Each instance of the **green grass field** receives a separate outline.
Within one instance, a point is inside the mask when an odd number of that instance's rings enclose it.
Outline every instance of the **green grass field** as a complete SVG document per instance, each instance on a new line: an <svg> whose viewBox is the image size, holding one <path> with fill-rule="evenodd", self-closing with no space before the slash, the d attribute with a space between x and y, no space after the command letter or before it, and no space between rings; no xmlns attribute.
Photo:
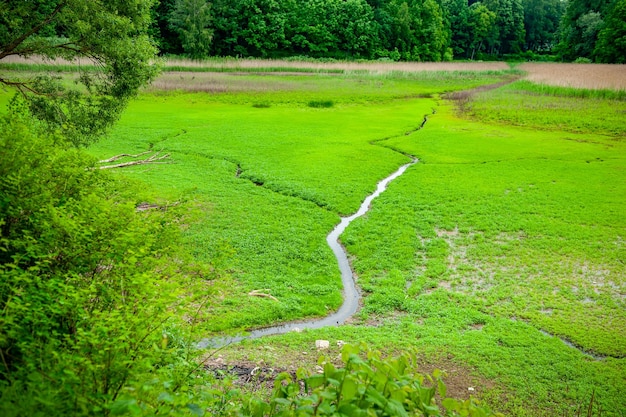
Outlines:
<svg viewBox="0 0 626 417"><path fill-rule="evenodd" d="M435 88L460 89L462 85L497 81L499 76L428 74L421 80L410 77L349 77L239 76L234 80L255 92L217 94L172 92L146 93L133 103L111 136L90 150L101 157L153 149L171 153L171 164L144 166L124 170L123 175L131 175L149 183L162 199L195 201L202 206L203 218L187 231L190 245L201 260L219 263L233 281L223 289L222 298L207 313L211 331L219 331L269 325L277 321L324 315L341 305L340 279L335 260L324 239L342 215L355 212L364 197L374 190L377 182L409 160L405 155L374 143L384 138L404 135L417 129L438 104L434 99L413 97L434 94ZM281 302L249 297L246 293L258 289L266 289ZM332 102L331 106L315 107L318 102Z"/></svg>
<svg viewBox="0 0 626 417"><path fill-rule="evenodd" d="M373 202L371 211L350 226L340 238L350 254L364 297L362 309L348 325L242 342L219 351L227 361L243 360L275 366L315 366L315 339L367 344L388 353L416 347L426 367L444 367L459 396L475 395L495 409L514 416L573 416L586 414L592 397L592 415L624 416L626 408L626 209L626 147L624 126L626 103L619 94L581 94L519 82L478 94L463 106L464 114L443 94L507 79L507 72L473 73L301 75L223 75L207 80L190 73L171 76L162 89L150 88L134 101L110 135L88 150L98 158L153 150L171 154L166 164L139 165L110 172L142 183L144 191L135 202L180 203L195 211L185 226L185 240L199 262L211 263L219 272L214 298L204 313L207 336L328 314L341 304L340 276L325 237L342 215L353 213L378 182L414 156L420 160ZM279 301L247 295L255 289L271 294Z"/></svg>

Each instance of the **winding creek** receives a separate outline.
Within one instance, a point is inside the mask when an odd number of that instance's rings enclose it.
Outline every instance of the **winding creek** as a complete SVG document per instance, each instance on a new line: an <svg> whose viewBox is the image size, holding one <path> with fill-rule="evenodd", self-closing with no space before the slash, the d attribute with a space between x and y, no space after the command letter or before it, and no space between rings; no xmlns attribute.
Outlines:
<svg viewBox="0 0 626 417"><path fill-rule="evenodd" d="M385 191L391 182L402 175L408 167L418 162L417 158L411 157L412 161L402 166L396 171L379 182L375 191L364 199L357 212L347 217L342 217L340 222L328 235L326 241L336 257L341 274L343 289L343 303L337 311L325 317L301 322L291 322L251 331L248 335L210 338L204 339L196 345L200 348L217 348L244 340L260 338L265 336L282 334L303 329L314 329L342 324L358 310L360 295L354 280L354 273L349 262L347 253L344 248L339 242L339 238L351 222L367 213L370 209L372 201Z"/></svg>

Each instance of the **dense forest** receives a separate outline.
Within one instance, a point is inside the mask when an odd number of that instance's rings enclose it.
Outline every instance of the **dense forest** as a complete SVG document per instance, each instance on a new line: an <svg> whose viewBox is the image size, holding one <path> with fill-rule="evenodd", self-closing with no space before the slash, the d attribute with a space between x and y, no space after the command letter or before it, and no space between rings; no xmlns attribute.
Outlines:
<svg viewBox="0 0 626 417"><path fill-rule="evenodd" d="M549 54L554 59L622 63L626 61L626 0L446 0L212 0L162 0L153 11L155 23L153 34L162 53L187 55L197 59L208 56L269 57L304 56L320 58L379 59L414 61L437 61L457 59L499 59L511 57L538 59Z"/></svg>
<svg viewBox="0 0 626 417"><path fill-rule="evenodd" d="M619 63L626 63L626 0L326 0L159 0L151 8L152 19L150 34L162 54L185 55L195 59L217 56L280 58L293 56L319 58L350 59L386 59L396 61L448 61L454 59L486 60L515 59ZM45 16L61 2L57 0L37 0L26 3L34 16ZM42 34L61 39L67 37L65 25L49 24L42 30ZM0 15L10 10L4 6ZM4 16L8 22L12 22L11 16Z"/></svg>

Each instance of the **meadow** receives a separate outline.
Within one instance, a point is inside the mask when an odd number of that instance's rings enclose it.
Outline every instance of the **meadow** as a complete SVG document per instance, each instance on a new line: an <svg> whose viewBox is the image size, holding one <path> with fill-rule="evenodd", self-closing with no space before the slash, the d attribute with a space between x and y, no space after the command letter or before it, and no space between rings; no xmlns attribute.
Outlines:
<svg viewBox="0 0 626 417"><path fill-rule="evenodd" d="M351 214L382 179L415 156L419 159L372 204L371 211L348 228L340 239L348 251L363 298L361 311L346 325L245 341L213 352L221 361L288 368L316 367L315 339L331 340L330 356L339 352L335 342L364 343L387 354L416 348L424 370L446 370L452 395L478 397L492 408L514 416L592 415L623 416L626 409L626 281L625 258L626 212L624 96L614 89L602 91L542 86L524 79L495 89L455 96L455 92L512 80L520 72L494 67L424 71L396 70L347 71L332 67L296 73L282 73L287 63L264 64L281 72L263 71L263 64L227 64L237 68L248 65L255 71L180 71L166 73L133 102L111 134L87 150L101 160L117 154L160 151L171 156L161 162L110 171L116 176L143 184L135 204L182 205L191 212L184 225L185 241L199 263L211 264L220 277L208 283L215 289L210 304L202 308L207 336L235 333L284 321L323 316L342 304L339 271L324 238L343 215ZM248 295L258 289L276 299Z"/></svg>
<svg viewBox="0 0 626 417"><path fill-rule="evenodd" d="M260 90L242 93L236 90L214 95L176 90L148 92L134 102L115 131L91 150L101 158L119 153L137 153L150 149L168 151L172 156L170 165L142 166L124 170L123 175L131 175L149 183L167 201L193 201L202 206L202 219L190 227L188 234L190 245L201 260L218 263L232 282L221 290L220 300L207 313L211 331L218 331L271 324L277 321L324 315L341 304L341 289L336 262L325 242L326 235L343 215L355 212L364 197L375 189L376 183L410 158L401 153L372 143L386 137L399 136L417 130L436 105L436 100L412 98L433 94L438 87L406 77L388 79L377 77L338 77L258 76L230 76L243 85L256 84ZM497 80L498 76L479 77L472 72L464 76L455 75L456 88ZM248 292L261 289L279 299L280 303L246 296ZM455 87L443 75L437 83ZM315 105L331 101L330 107Z"/></svg>

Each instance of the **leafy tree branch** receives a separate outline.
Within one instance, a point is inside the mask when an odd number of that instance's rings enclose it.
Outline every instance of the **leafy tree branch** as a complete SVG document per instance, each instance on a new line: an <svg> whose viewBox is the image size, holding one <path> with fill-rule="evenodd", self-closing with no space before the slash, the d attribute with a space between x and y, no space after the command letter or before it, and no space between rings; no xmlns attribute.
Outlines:
<svg viewBox="0 0 626 417"><path fill-rule="evenodd" d="M27 77L4 69L0 71L0 83L8 87L14 88L27 99L31 113L48 125L50 130L58 130L73 146L83 146L92 142L116 121L129 99L135 95L140 87L154 78L158 70L155 64L156 48L148 34L154 0L92 2L84 0L40 0L31 2L3 2L0 14L0 63L9 56L33 57L44 60L63 59L81 64L79 75L73 78L69 75L55 76L45 73L38 73Z"/></svg>

